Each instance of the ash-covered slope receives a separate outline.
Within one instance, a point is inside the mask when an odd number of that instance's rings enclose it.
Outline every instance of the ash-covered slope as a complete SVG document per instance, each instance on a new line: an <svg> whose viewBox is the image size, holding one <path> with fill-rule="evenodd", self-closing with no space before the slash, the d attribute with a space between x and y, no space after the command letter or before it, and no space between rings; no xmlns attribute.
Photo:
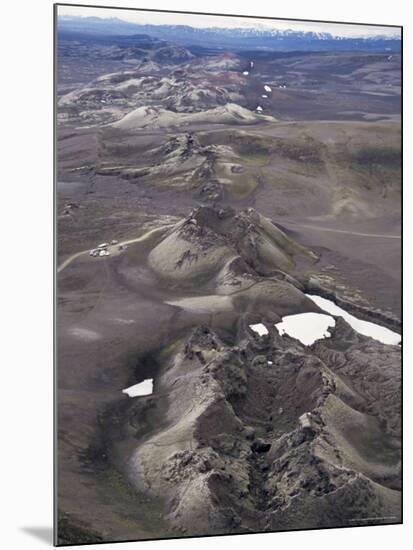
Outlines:
<svg viewBox="0 0 413 550"><path fill-rule="evenodd" d="M182 331L157 353L154 395L132 402L122 420L122 429L115 428L111 455L138 492L158 501L163 515L177 532L193 535L236 532L357 525L400 520L400 347L385 345L357 333L339 317L330 337L309 347L288 336L280 336L274 325L283 316L301 312L321 311L304 294L305 280L297 274L297 261L316 261L316 255L293 240L252 208L238 213L231 209L201 208L179 223L148 251L147 264L160 282L182 298L166 302L180 309L180 322L187 317L196 328ZM250 322L263 322L269 334L260 337L250 329Z"/></svg>
<svg viewBox="0 0 413 550"><path fill-rule="evenodd" d="M290 271L294 268L294 256L301 255L312 261L316 261L318 256L289 237L268 219L251 208L238 213L232 208L205 207L196 208L190 216L180 223L169 234L149 255L149 264L160 276L187 282L191 279L198 277L204 278L219 272L227 260L237 257L242 260L259 275L271 275L275 270Z"/></svg>
<svg viewBox="0 0 413 550"><path fill-rule="evenodd" d="M197 59L184 65L180 62L172 55L161 62L156 56L143 58L125 70L105 74L62 95L58 102L58 120L62 123L67 122L80 125L89 124L98 125L117 121L127 114L141 107L166 110L175 113L184 113L201 112L231 103L245 102L244 96L239 92L246 82L239 69L240 61L236 56L225 56L215 57L202 62Z"/></svg>
<svg viewBox="0 0 413 550"><path fill-rule="evenodd" d="M177 113L162 108L152 107L140 107L127 114L120 120L112 124L114 127L129 131L147 127L158 128L179 127L201 124L256 124L264 122L276 122L276 118L266 115L257 114L234 103L228 103L228 104L201 112L197 113Z"/></svg>
<svg viewBox="0 0 413 550"><path fill-rule="evenodd" d="M318 261L317 255L309 249L302 246L252 208L238 212L230 207L222 208L204 206L193 210L188 217L177 223L153 241L149 241L144 254L132 248L116 265L117 277L135 287L144 284L152 290L155 285L157 294L164 303L174 307L178 319L183 320L191 326L204 323L229 330L236 335L239 327L248 322L274 323L280 321L282 316L306 312L320 312L318 306L304 294L300 278L298 266L311 266ZM146 276L142 280L142 270Z"/></svg>
<svg viewBox="0 0 413 550"><path fill-rule="evenodd" d="M345 323L339 321L331 340L310 349L287 337L281 337L274 331L268 336L259 338L246 330L235 346L226 342L206 327L195 329L187 339L176 342L172 349L161 354L162 365L151 401L152 412L146 412L146 422L140 413L142 402L135 405L127 422L130 434L137 432L138 443L128 462L127 471L130 480L138 490L164 500L164 514L180 532L195 534L322 527L375 523L376 516L391 523L400 519L399 427L383 423L378 410L389 405L388 392L394 397L400 392L398 370L399 350L356 335ZM358 378L349 379L335 362L324 357L327 346L341 348L341 354L352 354L352 370L359 369L369 362L373 395L359 393ZM151 415L159 417L158 394L167 399L167 406L162 415L162 428L146 431L144 426L153 425ZM394 399L387 412L398 415ZM139 440L139 432L147 434Z"/></svg>
<svg viewBox="0 0 413 550"><path fill-rule="evenodd" d="M297 261L312 265L318 258L312 251L300 245L252 208L238 212L231 208L217 208L204 206L194 210L190 216L170 230L160 242L149 252L147 264L162 285L173 285L179 298L167 302L195 315L212 314L214 323L233 327L246 318L258 318L266 322L274 322L284 315L303 312L319 311L318 307L306 297L299 282L293 276Z"/></svg>
<svg viewBox="0 0 413 550"><path fill-rule="evenodd" d="M231 145L221 144L217 145L211 144L202 145L196 133L191 131L179 134L164 141L162 145L158 145L142 152L138 157L134 155L124 163L120 162L115 156L119 151L119 130L106 128L105 135L100 136L101 142L99 158L95 168L96 174L100 176L118 176L133 183L147 183L158 188L169 188L188 191L198 199L206 203L214 203L225 195L237 194L241 196L247 194L254 185L258 185L259 175L256 171L254 166L244 165L243 159L234 149Z"/></svg>

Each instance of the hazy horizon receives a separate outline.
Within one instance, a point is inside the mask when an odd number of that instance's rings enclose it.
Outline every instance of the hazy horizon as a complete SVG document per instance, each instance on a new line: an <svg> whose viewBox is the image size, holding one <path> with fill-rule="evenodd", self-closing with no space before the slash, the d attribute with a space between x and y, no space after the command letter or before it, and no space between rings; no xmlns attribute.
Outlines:
<svg viewBox="0 0 413 550"><path fill-rule="evenodd" d="M210 15L166 12L146 11L131 9L123 9L106 7L58 5L58 16L89 17L96 17L102 19L111 19L116 18L129 23L159 25L185 25L197 28L254 28L258 27L267 30L271 29L301 31L321 33L329 33L335 36L347 37L349 38L383 36L400 38L400 28L394 27L366 25L354 23L350 24L323 22L323 23L307 21L270 19L250 17L247 18L223 15Z"/></svg>

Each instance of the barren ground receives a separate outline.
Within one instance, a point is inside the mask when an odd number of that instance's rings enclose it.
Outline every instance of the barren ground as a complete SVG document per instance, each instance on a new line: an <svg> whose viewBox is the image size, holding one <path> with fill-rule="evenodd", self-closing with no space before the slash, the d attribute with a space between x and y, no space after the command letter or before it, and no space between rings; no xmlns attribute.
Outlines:
<svg viewBox="0 0 413 550"><path fill-rule="evenodd" d="M401 239L400 234L400 55L354 53L259 55L248 79L242 73L253 52L200 56L173 50L173 60L160 61L157 42L145 51L150 60L105 58L108 50L85 48L62 39L58 57L57 226L58 537L60 544L352 525L400 522L400 349L357 334L339 317L331 337L308 347L287 336L280 337L273 325L286 315L319 310L304 294L309 291L343 301L357 314L400 332ZM146 378L154 378L154 395L130 399L121 390ZM89 250L112 240L107 257L90 257ZM256 321L264 323L270 334L259 338L248 326ZM117 123L137 108L130 124ZM264 99L264 83L273 87Z"/></svg>

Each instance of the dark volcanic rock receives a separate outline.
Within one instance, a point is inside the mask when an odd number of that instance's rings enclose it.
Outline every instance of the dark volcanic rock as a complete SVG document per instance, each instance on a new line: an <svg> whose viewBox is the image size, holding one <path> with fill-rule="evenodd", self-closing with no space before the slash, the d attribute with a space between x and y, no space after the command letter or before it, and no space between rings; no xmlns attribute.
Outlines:
<svg viewBox="0 0 413 550"><path fill-rule="evenodd" d="M251 446L251 450L255 453L266 453L269 451L271 447L271 443L268 443L260 439L256 439Z"/></svg>
<svg viewBox="0 0 413 550"><path fill-rule="evenodd" d="M306 517L309 525L315 522L320 526L344 525L353 513L376 514L398 513L399 450L396 441L400 435L396 423L397 381L392 374L391 359L396 369L398 348L383 345L358 335L340 319L332 338L321 341L311 350L295 341L293 346L289 339L275 338L267 343L266 356L271 358L272 365L264 364L265 356L254 362L254 340L233 348L224 343L218 335L206 327L197 328L182 346L166 362L158 384L170 378L173 372L182 373L176 380L175 398L180 399L180 406L170 404L170 415L177 415L173 423L188 432L188 445L185 450L164 454L163 468L158 474L153 461L159 445L169 445L171 450L182 443L166 434L165 444L157 432L140 446L140 467L151 482L150 494L181 495L180 505L170 511L171 522L188 530L197 520L200 532L238 529L238 525L254 530L259 520L270 528L285 529L300 526L294 518ZM382 446L384 453L375 455L376 465L362 459L369 447ZM194 415L196 430L190 429L189 410ZM380 365L370 359L376 353L381 355ZM371 393L363 390L366 375ZM370 353L369 365L364 359L363 353ZM320 506L324 515L312 511ZM202 393L199 389L198 379L202 381ZM340 353L346 354L346 360L340 358ZM337 501L329 497L337 494Z"/></svg>

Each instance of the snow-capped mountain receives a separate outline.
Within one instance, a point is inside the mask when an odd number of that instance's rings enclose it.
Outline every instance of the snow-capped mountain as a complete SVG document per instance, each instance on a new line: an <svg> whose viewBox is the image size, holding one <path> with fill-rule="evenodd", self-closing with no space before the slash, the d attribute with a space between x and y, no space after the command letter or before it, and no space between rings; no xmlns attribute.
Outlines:
<svg viewBox="0 0 413 550"><path fill-rule="evenodd" d="M224 47L243 49L255 48L281 50L328 50L332 49L357 50L400 50L400 33L397 27L393 33L380 35L365 35L350 37L346 36L334 35L328 32L320 32L288 29L276 29L265 25L238 27L214 27L200 28L187 25L162 25L140 24L125 21L115 18L106 19L95 17L75 17L61 16L58 21L59 32L72 32L99 35L105 34L114 35L124 35L145 34L184 45L213 46L217 48ZM362 34L363 27L359 27Z"/></svg>

